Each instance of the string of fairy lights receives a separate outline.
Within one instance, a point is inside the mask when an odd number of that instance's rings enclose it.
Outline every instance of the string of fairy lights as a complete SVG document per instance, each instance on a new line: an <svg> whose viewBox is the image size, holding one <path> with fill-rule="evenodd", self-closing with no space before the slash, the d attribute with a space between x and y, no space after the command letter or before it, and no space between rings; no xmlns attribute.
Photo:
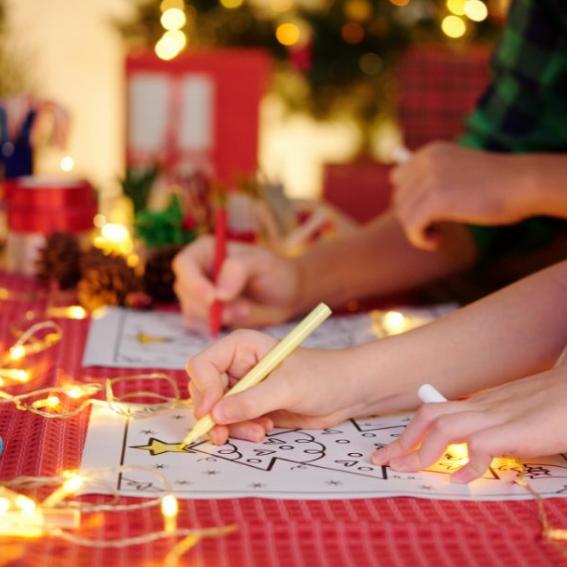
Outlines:
<svg viewBox="0 0 567 567"><path fill-rule="evenodd" d="M179 528L177 524L179 505L166 478L158 472L148 467L120 467L90 471L63 470L59 475L34 477L24 476L0 484L0 538L24 538L55 537L75 545L94 548L121 548L133 545L147 544L163 539L175 542L164 561L164 565L174 567L180 557L205 537L220 537L236 531L237 525L230 525L200 529ZM50 318L33 323L20 333L15 342L0 357L0 406L13 405L18 411L27 412L49 419L68 419L77 416L92 404L104 403L115 413L129 417L140 417L157 414L181 406L188 407L192 403L181 398L177 382L171 377L162 373L139 374L109 378L103 382L79 383L70 382L16 394L9 393L6 388L23 386L38 378L32 361L34 356L50 349L63 339L62 326ZM107 539L94 538L80 535L83 518L86 514L128 512L155 507L159 508L163 519L163 529L135 536ZM115 484L108 480L109 475L134 471L155 476L163 491L155 498L132 504L121 503ZM83 319L87 314L79 305L46 307L44 315L56 318ZM78 493L96 492L102 485L111 498L107 503L95 504L69 499ZM29 298L24 294L1 288L3 299ZM41 489L52 489L41 501L24 494ZM38 320L39 312L27 312L23 322ZM161 394L164 383L171 395ZM131 403L143 399L144 404ZM133 390L128 385L133 383L137 389ZM125 393L116 393L122 386ZM143 386L151 383L151 389Z"/></svg>
<svg viewBox="0 0 567 567"><path fill-rule="evenodd" d="M160 22L164 32L155 44L155 53L161 60L171 60L178 56L187 47L189 40L186 28L189 23L188 11L184 0L163 0L160 5L161 15ZM466 36L471 25L477 24L487 19L489 15L488 4L482 0L445 0L445 13L441 15L439 22L440 29L447 38L455 40ZM305 23L295 16L296 4L295 0L271 0L261 3L280 16L274 27L274 37L281 45L289 48L306 41L306 37L311 33ZM362 23L372 17L372 6L370 0L350 0L344 4L343 10L349 21L344 24L340 34L346 43L355 44L363 41L365 33ZM227 10L236 10L244 4L245 0L219 0L219 4ZM411 6L412 0L389 0L390 4L402 10Z"/></svg>

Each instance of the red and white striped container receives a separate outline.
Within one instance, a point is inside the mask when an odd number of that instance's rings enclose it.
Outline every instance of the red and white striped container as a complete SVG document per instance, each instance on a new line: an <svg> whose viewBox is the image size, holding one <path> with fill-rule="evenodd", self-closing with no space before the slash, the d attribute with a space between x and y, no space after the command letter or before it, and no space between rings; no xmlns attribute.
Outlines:
<svg viewBox="0 0 567 567"><path fill-rule="evenodd" d="M22 177L5 182L8 233L6 245L6 267L9 272L31 275L35 274L35 264L39 250L45 243L47 237L54 232L64 232L78 235L81 239L88 238L93 226L93 219L97 212L97 200L94 190L88 181L80 179L41 177Z"/></svg>

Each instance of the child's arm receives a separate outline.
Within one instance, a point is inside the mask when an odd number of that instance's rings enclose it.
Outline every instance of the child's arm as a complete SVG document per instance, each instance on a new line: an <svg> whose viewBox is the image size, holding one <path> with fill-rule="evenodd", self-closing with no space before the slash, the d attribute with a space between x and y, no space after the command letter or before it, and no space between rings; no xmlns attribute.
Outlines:
<svg viewBox="0 0 567 567"><path fill-rule="evenodd" d="M450 444L466 442L468 446L469 462L452 476L452 481L466 483L482 476L491 463L492 458L500 456L529 457L554 454L567 451L567 411L567 367L561 366L536 376L519 380L473 397L465 401L423 405L401 437L386 447L375 452L372 459L374 463L381 465L388 464L396 471L414 471L429 467L439 459Z"/></svg>
<svg viewBox="0 0 567 567"><path fill-rule="evenodd" d="M463 309L439 321L403 335L340 351L299 350L287 360L260 385L219 402L227 386L227 375L238 380L270 349L274 340L258 332L238 332L216 343L191 360L188 365L197 417L212 411L216 422L224 425L239 424L238 436L257 439L263 435L265 425L249 421L265 415L280 426L325 427L349 417L409 409L418 406L416 391L421 383L432 383L451 399L549 368L559 354L567 335L567 262L562 262ZM214 434L218 442L223 442L229 432L226 427Z"/></svg>

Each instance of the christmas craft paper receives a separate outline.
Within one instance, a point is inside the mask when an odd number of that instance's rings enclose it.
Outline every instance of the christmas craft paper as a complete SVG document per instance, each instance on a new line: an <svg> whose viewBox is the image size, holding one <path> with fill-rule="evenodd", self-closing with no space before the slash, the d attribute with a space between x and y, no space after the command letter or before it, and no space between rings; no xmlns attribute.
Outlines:
<svg viewBox="0 0 567 567"><path fill-rule="evenodd" d="M221 447L202 441L181 450L181 441L194 422L190 408L183 406L148 417L123 416L110 409L105 402L93 406L81 467L83 471L94 468L124 466L133 467L130 472L110 473L107 479L108 485L97 492L147 497L156 497L163 489L163 481L168 482L177 496L188 499L254 497L289 499L341 499L407 496L441 499L486 500L517 500L531 497L526 490L513 482L516 473L508 460L496 460L483 478L468 485L451 484L449 474L464 464L447 455L428 471L412 474L395 472L388 468L374 465L370 462L371 452L398 437L411 419L410 415L367 419L355 419L325 430L278 429L269 434L263 442L255 443L232 439ZM552 456L525 460L526 476L534 489L544 497L567 497L567 456ZM163 475L162 482L142 468Z"/></svg>
<svg viewBox="0 0 567 567"><path fill-rule="evenodd" d="M181 315L177 313L152 311L144 312L118 308L108 308L95 316L91 321L83 362L83 366L97 366L131 368L143 368L184 369L188 358L195 355L208 345L211 338L188 332L184 327ZM376 339L380 332L378 318L365 314L348 316L333 317L327 321L304 341L303 346L314 348L344 348ZM426 323L454 309L454 305L441 305L424 308L403 310L411 319L411 325L416 326ZM291 323L262 329L276 338L283 338L296 324Z"/></svg>

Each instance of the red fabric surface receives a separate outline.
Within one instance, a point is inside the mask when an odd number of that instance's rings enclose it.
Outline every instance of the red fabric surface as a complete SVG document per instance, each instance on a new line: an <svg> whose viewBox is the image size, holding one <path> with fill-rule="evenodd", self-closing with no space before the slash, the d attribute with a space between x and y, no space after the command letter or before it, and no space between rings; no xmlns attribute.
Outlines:
<svg viewBox="0 0 567 567"><path fill-rule="evenodd" d="M179 527L214 526L237 522L239 531L222 539L205 539L185 556L180 564L191 566L254 567L434 565L442 566L457 565L560 565L564 560L556 548L542 541L535 502L498 503L429 501L409 498L389 498L345 501L282 501L257 499L180 501ZM5 440L5 451L0 460L0 478L9 479L19 475L48 475L79 465L83 442L88 424L88 413L67 421L48 420L0 405L0 434ZM17 566L94 566L161 565L170 545L166 542L117 550L91 550L44 538L25 543L23 556L6 564ZM30 386L37 388L68 376L77 380L135 373L131 371L118 372L110 369L81 370L81 359L88 325L86 321L62 321L65 338L48 353L46 371ZM104 523L88 532L108 538L133 536L161 528L161 516L157 509L105 515ZM10 328L31 305L18 302L1 302L0 339L4 350L12 343ZM567 500L546 500L546 507L553 525L567 528ZM31 284L0 276L0 284L23 290L32 288ZM11 547L0 539L0 566L7 558ZM184 386L183 372L174 373ZM43 304L37 303L31 307L40 308Z"/></svg>

